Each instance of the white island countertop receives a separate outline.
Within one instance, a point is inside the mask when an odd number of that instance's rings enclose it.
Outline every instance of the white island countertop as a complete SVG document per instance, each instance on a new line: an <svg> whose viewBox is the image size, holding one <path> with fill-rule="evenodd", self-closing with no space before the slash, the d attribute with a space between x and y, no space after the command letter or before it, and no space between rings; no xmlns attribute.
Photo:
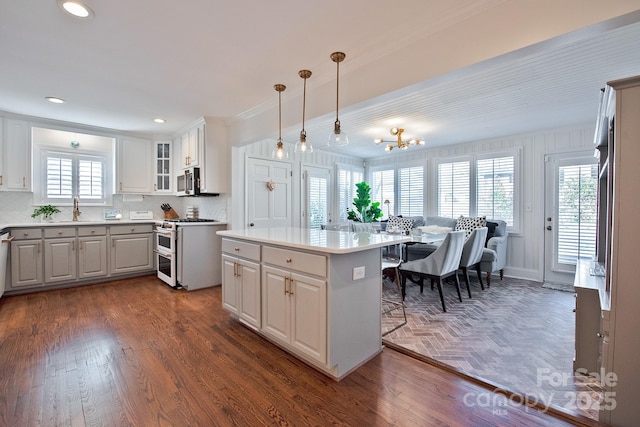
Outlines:
<svg viewBox="0 0 640 427"><path fill-rule="evenodd" d="M266 228L254 228L217 231L217 234L226 237L307 250L321 253L342 254L355 252L402 243L412 241L411 236L403 235L392 235L381 233L355 232L325 230L290 227L270 227Z"/></svg>

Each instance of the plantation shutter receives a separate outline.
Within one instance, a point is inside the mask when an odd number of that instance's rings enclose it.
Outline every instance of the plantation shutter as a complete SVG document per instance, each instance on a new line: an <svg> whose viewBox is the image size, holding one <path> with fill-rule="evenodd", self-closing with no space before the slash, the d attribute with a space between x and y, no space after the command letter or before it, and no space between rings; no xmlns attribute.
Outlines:
<svg viewBox="0 0 640 427"><path fill-rule="evenodd" d="M577 258L592 258L595 254L597 211L596 197L597 193L597 165L571 165L559 167L558 212L557 263L576 264Z"/></svg>
<svg viewBox="0 0 640 427"><path fill-rule="evenodd" d="M346 168L338 168L338 198L339 212L338 217L339 221L347 221L347 211L352 208L353 199L356 193L356 189L355 184L363 181L363 170L354 170Z"/></svg>
<svg viewBox="0 0 640 427"><path fill-rule="evenodd" d="M500 158L486 159L478 160L476 164L476 201L477 205L476 214L479 216L485 215L487 218L504 220L509 225L513 225L514 217L514 156Z"/></svg>
<svg viewBox="0 0 640 427"><path fill-rule="evenodd" d="M398 214L405 216L420 216L424 215L423 202L423 189L424 185L423 172L423 166L414 166L416 167L402 168L398 170L398 201L399 205Z"/></svg>
<svg viewBox="0 0 640 427"><path fill-rule="evenodd" d="M438 180L437 186L438 190L438 215L455 218L461 215L465 216L469 216L470 172L470 161L462 161L461 162L439 163L437 172Z"/></svg>
<svg viewBox="0 0 640 427"><path fill-rule="evenodd" d="M73 179L72 156L65 156L64 154L46 155L46 197L52 199L68 199L72 198L73 192Z"/></svg>
<svg viewBox="0 0 640 427"><path fill-rule="evenodd" d="M372 202L380 202L380 208L385 216L392 215L395 211L394 197L395 187L394 169L375 171L372 173L371 198ZM383 202L388 199L390 203L386 206Z"/></svg>
<svg viewBox="0 0 640 427"><path fill-rule="evenodd" d="M104 178L103 171L103 165L102 161L88 158L84 159L80 158L78 162L78 178L79 182L78 191L79 198L101 199L103 196L103 182Z"/></svg>
<svg viewBox="0 0 640 427"><path fill-rule="evenodd" d="M316 229L320 229L322 225L327 223L327 213L328 209L327 198L327 190L328 182L327 178L308 174L308 190L309 228Z"/></svg>

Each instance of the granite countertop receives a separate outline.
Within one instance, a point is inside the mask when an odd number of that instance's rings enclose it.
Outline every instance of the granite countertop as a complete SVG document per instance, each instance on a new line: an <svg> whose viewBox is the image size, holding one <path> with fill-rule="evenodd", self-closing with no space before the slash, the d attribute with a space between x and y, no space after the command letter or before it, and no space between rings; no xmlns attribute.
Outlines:
<svg viewBox="0 0 640 427"><path fill-rule="evenodd" d="M217 231L217 234L221 236L262 243L301 249L324 253L342 254L355 252L392 245L411 241L411 236L401 235L394 235L378 233L337 231L289 227L268 227Z"/></svg>

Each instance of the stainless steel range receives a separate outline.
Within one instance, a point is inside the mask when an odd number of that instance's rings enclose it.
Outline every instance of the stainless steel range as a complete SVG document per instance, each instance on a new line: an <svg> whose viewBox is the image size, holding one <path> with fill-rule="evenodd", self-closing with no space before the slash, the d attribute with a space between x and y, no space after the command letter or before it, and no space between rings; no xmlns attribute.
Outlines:
<svg viewBox="0 0 640 427"><path fill-rule="evenodd" d="M156 255L157 277L173 288L183 288L190 291L221 284L221 239L215 232L226 228L226 223L221 223L215 220L198 218L179 218L160 221L156 223Z"/></svg>

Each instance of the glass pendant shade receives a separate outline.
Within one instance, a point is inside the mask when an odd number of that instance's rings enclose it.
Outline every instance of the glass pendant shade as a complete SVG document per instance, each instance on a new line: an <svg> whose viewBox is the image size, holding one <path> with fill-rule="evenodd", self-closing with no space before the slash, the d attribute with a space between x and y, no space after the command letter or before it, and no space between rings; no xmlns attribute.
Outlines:
<svg viewBox="0 0 640 427"><path fill-rule="evenodd" d="M279 108L278 113L279 121L278 126L278 130L279 134L276 146L272 152L272 158L281 159L289 159L289 154L284 145L281 134L281 94L286 88L286 86L282 84L277 84L273 87L278 93L278 106Z"/></svg>
<svg viewBox="0 0 640 427"><path fill-rule="evenodd" d="M277 142L276 146L273 150L271 154L272 158L281 159L288 159L289 155L288 151L284 148L284 144L280 138Z"/></svg>

